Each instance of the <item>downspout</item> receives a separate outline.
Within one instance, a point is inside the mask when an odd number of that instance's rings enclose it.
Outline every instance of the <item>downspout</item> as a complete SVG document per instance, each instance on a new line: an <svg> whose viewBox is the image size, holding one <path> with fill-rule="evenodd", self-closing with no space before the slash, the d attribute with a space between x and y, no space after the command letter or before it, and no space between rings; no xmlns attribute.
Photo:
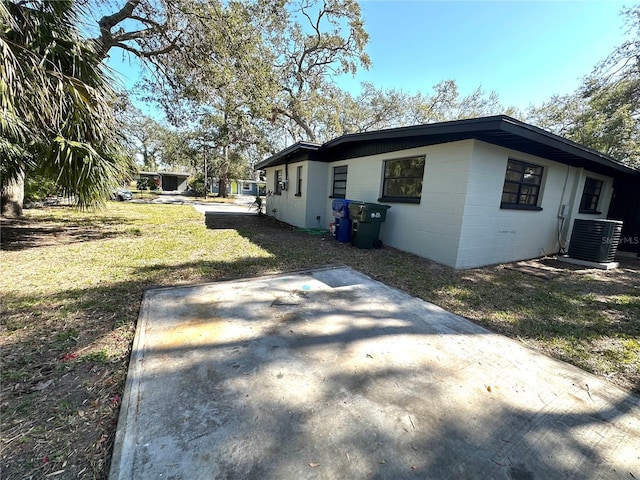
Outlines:
<svg viewBox="0 0 640 480"><path fill-rule="evenodd" d="M281 203L283 203L284 211L284 217L288 220L290 220L288 216L288 203L289 193L288 195L289 187L289 182L288 167L289 161L288 158L285 162L285 172L284 179L286 187L287 188L283 190L282 194L286 197L284 201Z"/></svg>
<svg viewBox="0 0 640 480"><path fill-rule="evenodd" d="M563 237L562 233L564 228L565 221L570 209L569 204L565 203L565 196L568 180L570 169L570 165L567 165L567 168L563 187L560 202L558 209L558 250L558 254L564 254L565 252L564 244L566 240L566 237L563 242Z"/></svg>
<svg viewBox="0 0 640 480"><path fill-rule="evenodd" d="M581 168L575 168L575 176L570 196L566 203L561 203L558 212L558 238L559 254L563 255L567 253L566 247L565 247L569 240L567 237L573 221L574 215L574 206L579 184L583 169ZM562 189L562 202L566 201L564 197L571 169L571 167L567 164L567 174L564 181L564 186Z"/></svg>

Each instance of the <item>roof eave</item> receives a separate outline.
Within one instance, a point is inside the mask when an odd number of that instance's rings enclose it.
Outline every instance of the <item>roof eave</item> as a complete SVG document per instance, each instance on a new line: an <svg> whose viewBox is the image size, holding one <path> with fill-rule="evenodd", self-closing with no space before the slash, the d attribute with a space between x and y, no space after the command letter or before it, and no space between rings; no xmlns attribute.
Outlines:
<svg viewBox="0 0 640 480"><path fill-rule="evenodd" d="M561 136L557 135L534 126L519 121L504 115L500 129L505 132L527 139L584 159L588 161L596 163L606 168L612 169L627 174L636 175L640 175L640 171L627 166L611 157Z"/></svg>
<svg viewBox="0 0 640 480"><path fill-rule="evenodd" d="M338 146L342 144L360 141L382 140L418 136L429 134L433 135L447 133L462 133L470 130L469 126L476 125L475 131L484 131L499 128L500 122L505 118L511 118L504 115L458 120L394 128L367 132L348 134L343 135L327 142L321 146L321 150L327 150Z"/></svg>
<svg viewBox="0 0 640 480"><path fill-rule="evenodd" d="M419 125L343 135L321 145L310 142L298 142L257 164L255 169L261 169L286 163L295 155L306 152L310 154L319 153L312 159L323 160L321 156L326 153L339 151L358 143L393 141L402 138L430 137L434 139L439 136L442 142L453 141L461 139L475 139L499 145L498 137L502 137L505 141L503 146L522 140L530 148L522 150L539 151L544 148L555 155L556 161L570 165L591 165L600 170L608 172L634 176L640 176L640 171L627 166L618 161L599 152L560 136L505 115L492 116Z"/></svg>
<svg viewBox="0 0 640 480"><path fill-rule="evenodd" d="M260 162L256 164L255 169L260 170L270 167L286 163L287 159L292 157L293 155L304 152L314 152L318 150L321 145L313 142L300 141L282 150Z"/></svg>

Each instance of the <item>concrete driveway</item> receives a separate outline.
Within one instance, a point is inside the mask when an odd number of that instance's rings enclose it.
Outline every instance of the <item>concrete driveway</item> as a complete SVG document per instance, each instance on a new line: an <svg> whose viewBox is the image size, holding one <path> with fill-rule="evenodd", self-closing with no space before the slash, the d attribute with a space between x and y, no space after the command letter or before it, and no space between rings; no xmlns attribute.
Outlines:
<svg viewBox="0 0 640 480"><path fill-rule="evenodd" d="M640 479L640 399L579 369L530 350L524 346L347 268L333 268L253 279L147 291L142 306L119 422L110 475L111 479L466 479Z"/></svg>

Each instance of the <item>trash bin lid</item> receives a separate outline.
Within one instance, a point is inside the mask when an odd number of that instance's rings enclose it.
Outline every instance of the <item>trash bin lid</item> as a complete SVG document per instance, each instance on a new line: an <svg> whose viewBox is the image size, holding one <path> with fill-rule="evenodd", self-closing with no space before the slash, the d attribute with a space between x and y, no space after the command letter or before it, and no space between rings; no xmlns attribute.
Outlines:
<svg viewBox="0 0 640 480"><path fill-rule="evenodd" d="M354 212L358 212L361 211L365 204L364 202L352 201L351 202L349 205L349 209Z"/></svg>
<svg viewBox="0 0 640 480"><path fill-rule="evenodd" d="M367 211L384 211L388 210L392 206L375 203L369 202L364 202L350 201L349 209L354 212Z"/></svg>
<svg viewBox="0 0 640 480"><path fill-rule="evenodd" d="M335 211L339 211L343 209L344 208L348 208L348 205L353 201L349 199L334 199L332 202L332 209Z"/></svg>

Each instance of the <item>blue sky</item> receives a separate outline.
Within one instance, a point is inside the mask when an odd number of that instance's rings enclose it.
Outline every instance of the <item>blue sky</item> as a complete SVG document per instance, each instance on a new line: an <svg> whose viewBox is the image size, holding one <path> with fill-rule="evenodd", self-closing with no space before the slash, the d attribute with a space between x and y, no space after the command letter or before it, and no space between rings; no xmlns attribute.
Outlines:
<svg viewBox="0 0 640 480"><path fill-rule="evenodd" d="M618 0L600 1L395 1L363 0L361 4L366 29L371 38L367 49L372 61L371 69L360 71L355 78L348 76L337 78L338 85L354 94L358 94L360 81L368 81L379 87L401 89L410 93L422 92L429 94L434 84L447 79L456 80L462 94L469 94L480 85L487 91L496 91L503 105L524 109L531 104L540 104L556 93L564 94L573 92L580 85L580 79L625 40L623 18L618 14L626 4ZM125 75L124 83L130 87L135 81L135 68L128 67L120 61L122 54L113 52L110 66Z"/></svg>
<svg viewBox="0 0 640 480"><path fill-rule="evenodd" d="M571 93L578 87L581 78L624 40L623 18L618 14L625 4L618 1L571 1L563 2L541 1L530 2L520 1L369 1L361 2L366 31L371 35L368 50L372 60L371 70L362 72L355 78L340 79L339 84L346 89L356 91L359 81L369 81L380 87L402 89L411 93L430 92L432 86L444 79L455 79L462 93L471 93L479 84L487 91L496 90L503 104L526 108L530 103L539 104L555 93Z"/></svg>

